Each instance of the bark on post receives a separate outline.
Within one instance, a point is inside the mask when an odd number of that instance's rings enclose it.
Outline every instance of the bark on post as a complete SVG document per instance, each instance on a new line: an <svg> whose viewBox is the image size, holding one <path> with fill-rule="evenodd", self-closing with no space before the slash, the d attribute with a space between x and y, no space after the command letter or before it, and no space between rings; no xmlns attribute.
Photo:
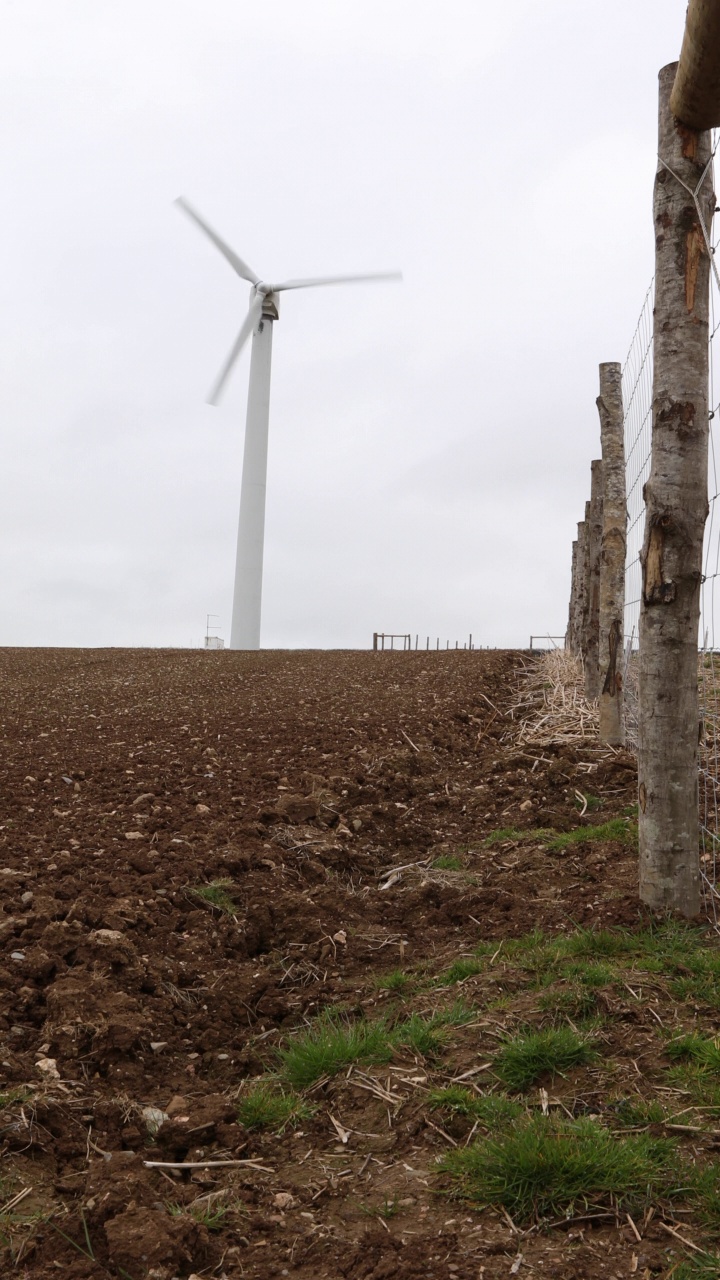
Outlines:
<svg viewBox="0 0 720 1280"><path fill-rule="evenodd" d="M578 561L578 543L576 539L572 544L571 575L571 586L568 616L568 623L565 640L565 648L572 653L576 652L576 608Z"/></svg>
<svg viewBox="0 0 720 1280"><path fill-rule="evenodd" d="M600 556L602 533L602 460L594 460L591 464L591 493L587 539L586 625L583 652L585 683L585 693L588 700L598 699L600 690L599 667L599 612Z"/></svg>
<svg viewBox="0 0 720 1280"><path fill-rule="evenodd" d="M574 632L575 638L574 653L582 658L584 649L586 585L587 567L587 528L589 517L589 502L585 507L586 519L577 524L577 565Z"/></svg>
<svg viewBox="0 0 720 1280"><path fill-rule="evenodd" d="M685 124L697 130L706 130L720 125L720 3L716 0L689 0L681 53L670 101L670 111Z"/></svg>
<svg viewBox="0 0 720 1280"><path fill-rule="evenodd" d="M626 530L627 525L624 443L624 422L621 375L621 365L615 362L600 364L600 394L597 401L601 427L603 499L599 594L599 735L601 741L616 745L624 742L622 679L621 671L625 588Z"/></svg>
<svg viewBox="0 0 720 1280"><path fill-rule="evenodd" d="M707 512L709 259L695 202L678 178L694 191L710 156L710 134L687 129L674 118L669 106L676 64L660 71L659 164L655 182L656 282L654 324L654 371L651 475L645 486L646 517L644 545L641 555L643 581L640 620L639 710L640 714L639 781L640 897L649 906L694 916L700 908L698 785L698 637L703 535ZM698 196L706 226L710 226L715 199L709 172Z"/></svg>

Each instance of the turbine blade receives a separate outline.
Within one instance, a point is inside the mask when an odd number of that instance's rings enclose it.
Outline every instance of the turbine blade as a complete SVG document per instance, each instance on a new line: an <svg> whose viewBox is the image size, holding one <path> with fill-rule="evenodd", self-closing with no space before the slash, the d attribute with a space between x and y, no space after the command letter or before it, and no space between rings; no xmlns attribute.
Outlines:
<svg viewBox="0 0 720 1280"><path fill-rule="evenodd" d="M383 272L378 273L290 280L269 286L267 287L273 292L277 292L295 289L360 282L392 280L402 280L402 272Z"/></svg>
<svg viewBox="0 0 720 1280"><path fill-rule="evenodd" d="M239 276L254 285L259 283L260 279L252 270L222 239L183 197L178 197L175 202L187 216L192 219L217 247Z"/></svg>
<svg viewBox="0 0 720 1280"><path fill-rule="evenodd" d="M208 398L208 404L217 405L222 392L232 370L244 346L252 333L262 314L263 300L262 295L256 294L251 301L247 315L234 344Z"/></svg>

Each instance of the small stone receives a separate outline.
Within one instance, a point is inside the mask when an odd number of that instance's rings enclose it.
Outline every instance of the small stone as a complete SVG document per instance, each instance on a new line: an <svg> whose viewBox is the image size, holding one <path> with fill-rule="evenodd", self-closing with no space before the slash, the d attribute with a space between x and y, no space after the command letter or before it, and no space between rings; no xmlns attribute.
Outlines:
<svg viewBox="0 0 720 1280"><path fill-rule="evenodd" d="M153 1052L159 1052L167 1046L168 1042L161 1041L159 1042L150 1042L150 1047Z"/></svg>
<svg viewBox="0 0 720 1280"><path fill-rule="evenodd" d="M283 1210L287 1209L293 1206L295 1202L293 1195L287 1192L279 1192L274 1195L273 1200L274 1207Z"/></svg>
<svg viewBox="0 0 720 1280"><path fill-rule="evenodd" d="M195 807L196 811L199 816L204 816L210 813L210 808L206 805L201 803L197 803Z"/></svg>
<svg viewBox="0 0 720 1280"><path fill-rule="evenodd" d="M167 1106L166 1111L169 1117L176 1117L177 1115L186 1111L188 1107L188 1100L181 1095L175 1095Z"/></svg>
<svg viewBox="0 0 720 1280"><path fill-rule="evenodd" d="M12 951L11 954L11 959L17 962L21 962L25 960L25 953L21 951Z"/></svg>
<svg viewBox="0 0 720 1280"><path fill-rule="evenodd" d="M26 907L31 905L34 899L34 894L30 891L25 891L21 896L21 904Z"/></svg>
<svg viewBox="0 0 720 1280"><path fill-rule="evenodd" d="M148 1132L153 1136L156 1134L164 1122L169 1119L167 1113L156 1107L147 1106L142 1109L142 1116L145 1121Z"/></svg>
<svg viewBox="0 0 720 1280"><path fill-rule="evenodd" d="M60 1074L57 1068L57 1061L51 1058L41 1057L35 1064L38 1070L50 1078L55 1079L60 1079Z"/></svg>
<svg viewBox="0 0 720 1280"><path fill-rule="evenodd" d="M156 798L153 793L143 793L138 795L132 803L131 807L135 809L146 803L152 801Z"/></svg>
<svg viewBox="0 0 720 1280"><path fill-rule="evenodd" d="M353 819L351 824L353 829L356 833L360 831L363 824L360 818Z"/></svg>
<svg viewBox="0 0 720 1280"><path fill-rule="evenodd" d="M134 830L125 833L125 839L128 840L133 841L142 839L144 834L142 831Z"/></svg>
<svg viewBox="0 0 720 1280"><path fill-rule="evenodd" d="M527 811L528 809L532 808L532 801L529 799L521 803L519 807L521 812Z"/></svg>

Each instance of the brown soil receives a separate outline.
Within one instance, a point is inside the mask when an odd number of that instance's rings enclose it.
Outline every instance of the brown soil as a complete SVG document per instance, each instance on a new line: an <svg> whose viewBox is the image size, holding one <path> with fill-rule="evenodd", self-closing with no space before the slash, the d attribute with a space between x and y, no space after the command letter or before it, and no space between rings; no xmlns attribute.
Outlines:
<svg viewBox="0 0 720 1280"><path fill-rule="evenodd" d="M519 1248L507 1221L444 1199L433 1166L449 1142L424 1104L426 1069L407 1055L357 1083L340 1076L313 1090L315 1117L281 1136L244 1131L235 1118L238 1089L271 1065L284 1036L324 1006L339 1004L350 1013L390 1002L374 981L396 967L439 969L484 939L504 940L532 929L564 930L576 923L633 926L638 920L634 856L622 843L588 843L553 854L542 843L483 845L496 828L577 828L579 791L603 800L603 821L635 799L632 758L585 746L517 750L510 717L525 659L509 652L386 654L5 650L0 656L4 719L0 765L0 977L4 996L0 1026L0 1088L16 1099L2 1113L2 1202L30 1186L5 1234L3 1275L85 1277L319 1277L487 1280L507 1275ZM628 1275L633 1237L614 1245L590 1228L535 1237L521 1248L539 1274L566 1277ZM439 1079L473 1068L487 1051L480 1025L462 1034ZM217 1232L169 1206L188 1206L204 1197L229 1209ZM242 1160L259 1163L179 1171L148 1168L142 1161ZM195 896L199 885L227 879L234 916ZM442 855L458 857L462 871L431 867ZM155 1133L150 1107L169 1115ZM384 889L391 868L407 867Z"/></svg>

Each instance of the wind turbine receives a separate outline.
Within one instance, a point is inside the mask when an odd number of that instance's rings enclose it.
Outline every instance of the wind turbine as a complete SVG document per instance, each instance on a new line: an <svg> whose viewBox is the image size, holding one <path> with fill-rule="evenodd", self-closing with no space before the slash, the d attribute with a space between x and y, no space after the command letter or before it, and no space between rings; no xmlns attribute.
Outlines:
<svg viewBox="0 0 720 1280"><path fill-rule="evenodd" d="M271 366L272 325L279 317L279 293L289 290L367 281L401 279L401 273L394 272L289 280L278 283L265 283L223 240L184 198L180 197L175 202L205 233L239 276L251 285L249 308L234 344L209 396L209 403L216 405L242 349L252 334L252 345L241 490L230 649L257 650L260 646L260 631Z"/></svg>

